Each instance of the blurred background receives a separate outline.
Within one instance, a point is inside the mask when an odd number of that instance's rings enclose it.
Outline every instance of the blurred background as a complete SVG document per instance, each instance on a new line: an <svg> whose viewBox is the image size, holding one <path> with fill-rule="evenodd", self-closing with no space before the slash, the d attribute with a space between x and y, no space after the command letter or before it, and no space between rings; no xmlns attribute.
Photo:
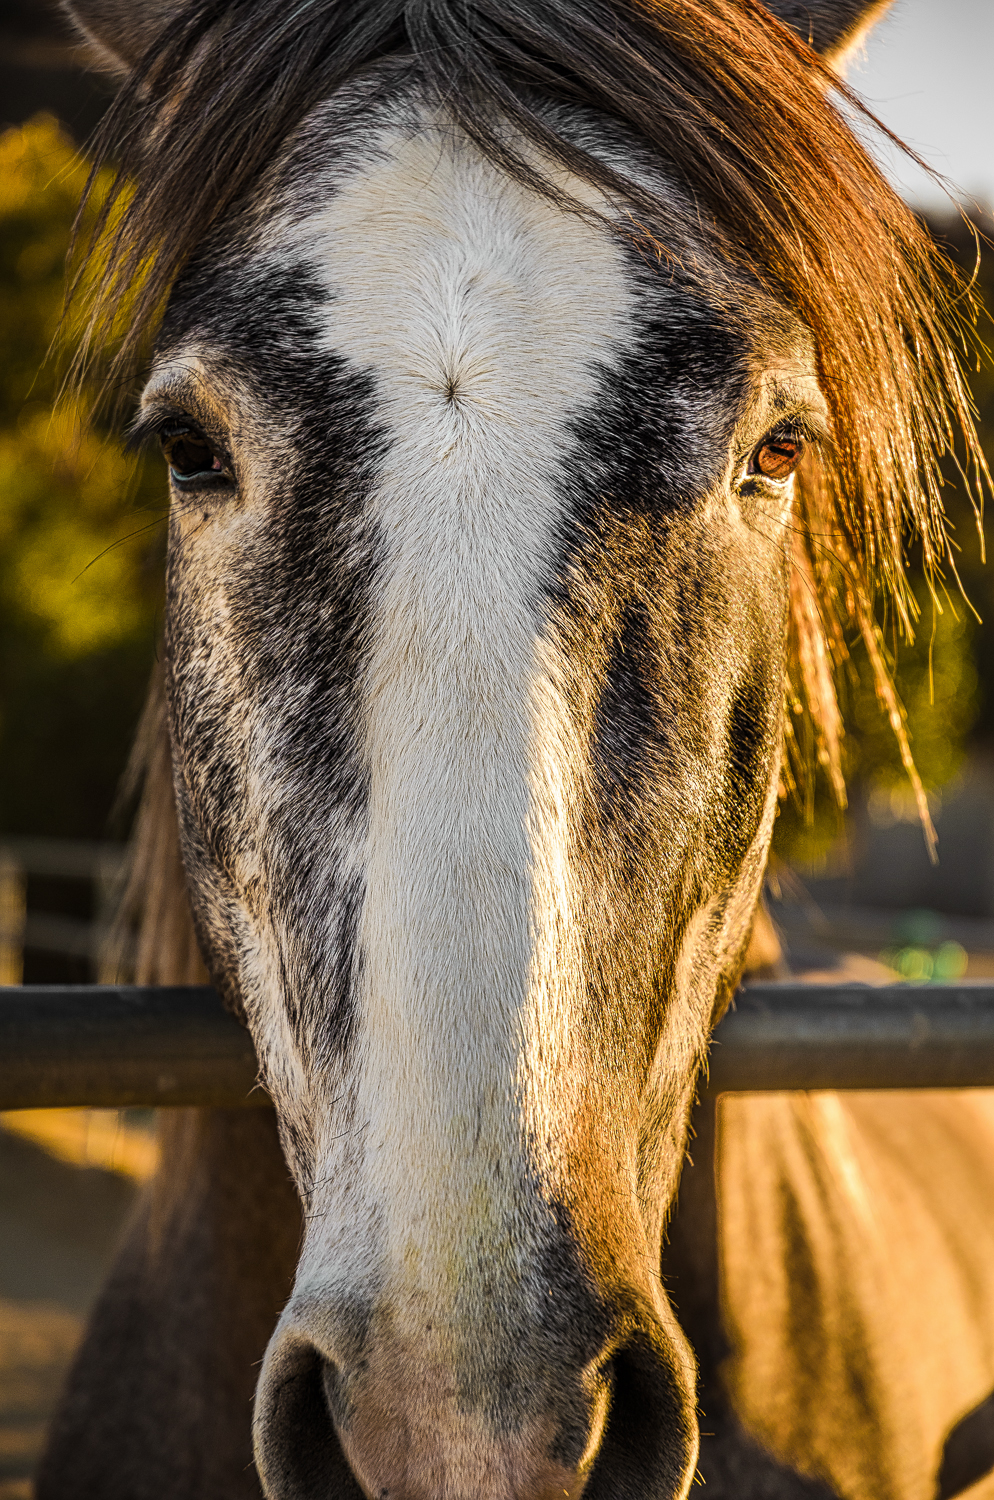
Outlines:
<svg viewBox="0 0 994 1500"><path fill-rule="evenodd" d="M157 645L165 492L158 462L138 466L110 432L82 432L70 412L54 413L57 371L46 355L58 325L66 247L86 168L82 147L107 104L107 86L84 68L55 6L39 0L0 0L0 299L3 334L0 391L0 983L84 982L98 978L98 949L127 834L127 811L114 813L117 791ZM900 649L895 670L917 759L939 834L939 864L930 865L909 785L862 656L856 645L843 687L850 807L843 817L816 778L809 796L783 804L777 827L770 903L794 969L811 974L932 981L994 976L994 571L984 569L975 517L951 469L946 496L969 608L951 584L934 619L924 578L913 578L923 613L917 641ZM121 1222L156 1156L147 1120L135 1112L57 1111L0 1115L0 1500L23 1500L53 1395ZM894 148L881 162L962 268L974 272L977 244L954 206L961 200L975 227L994 238L994 89L994 4L989 0L899 0L849 69L848 79L884 123L952 184L951 195ZM987 362L968 371L988 460L994 465L994 368ZM976 272L978 294L994 312L994 252L983 246Z"/></svg>

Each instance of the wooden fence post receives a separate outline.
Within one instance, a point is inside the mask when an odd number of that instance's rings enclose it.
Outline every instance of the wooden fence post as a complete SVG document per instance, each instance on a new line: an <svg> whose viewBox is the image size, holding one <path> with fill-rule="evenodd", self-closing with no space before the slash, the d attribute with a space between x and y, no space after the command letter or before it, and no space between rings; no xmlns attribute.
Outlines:
<svg viewBox="0 0 994 1500"><path fill-rule="evenodd" d="M23 961L26 906L26 881L23 866L9 853L0 847L0 985L20 985L23 981Z"/></svg>

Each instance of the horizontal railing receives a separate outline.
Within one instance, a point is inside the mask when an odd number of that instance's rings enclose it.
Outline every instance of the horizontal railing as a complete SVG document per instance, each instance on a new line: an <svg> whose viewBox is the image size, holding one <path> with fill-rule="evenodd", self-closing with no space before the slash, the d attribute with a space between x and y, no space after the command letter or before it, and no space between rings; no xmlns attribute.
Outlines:
<svg viewBox="0 0 994 1500"><path fill-rule="evenodd" d="M250 1035L224 1007L214 989L203 987L38 986L0 987L0 1109L82 1106L195 1105L235 1106L268 1103L268 1097L256 1087L256 1059Z"/></svg>
<svg viewBox="0 0 994 1500"><path fill-rule="evenodd" d="M0 989L0 1109L81 1106L185 1105L234 1106L267 1104L267 1095L257 1086L255 1057L249 1033L226 1011L214 990L204 987L15 986ZM994 984L878 987L774 983L748 985L716 1030L708 1059L709 1092L994 1087Z"/></svg>

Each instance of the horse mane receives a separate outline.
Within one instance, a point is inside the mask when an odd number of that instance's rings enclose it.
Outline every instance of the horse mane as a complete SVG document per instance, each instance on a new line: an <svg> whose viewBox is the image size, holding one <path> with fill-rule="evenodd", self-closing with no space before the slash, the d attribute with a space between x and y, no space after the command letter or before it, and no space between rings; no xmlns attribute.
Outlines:
<svg viewBox="0 0 994 1500"><path fill-rule="evenodd" d="M203 241L245 198L313 107L386 58L391 88L406 79L459 126L503 171L569 212L585 212L562 187L562 169L601 190L612 210L604 220L673 263L680 253L665 241L674 206L560 133L555 122L572 106L620 120L653 152L692 208L693 231L799 316L811 331L833 440L805 464L800 487L795 544L789 705L810 715L817 758L844 805L842 730L833 679L847 655L846 627L853 624L866 646L879 693L916 791L927 834L932 830L874 609L879 590L890 600L899 629L912 634L916 606L905 577L906 547L916 535L929 579L954 566L942 513L940 459L952 453L977 501L990 483L956 356L971 349L971 303L925 228L890 188L835 101L869 129L882 127L806 42L756 0L325 0L279 8L269 0L186 0L148 46L114 100L92 143L94 168L79 216L69 305L83 304L83 332L74 371L81 387L103 359L107 388L129 391L150 347L171 285ZM787 783L798 778L804 761L787 712Z"/></svg>
<svg viewBox="0 0 994 1500"><path fill-rule="evenodd" d="M108 983L128 982L143 985L207 984L209 979L195 932L181 855L172 774L172 763L162 669L155 667L122 788L122 802L141 793L129 844L126 874L107 941L100 956L101 980Z"/></svg>

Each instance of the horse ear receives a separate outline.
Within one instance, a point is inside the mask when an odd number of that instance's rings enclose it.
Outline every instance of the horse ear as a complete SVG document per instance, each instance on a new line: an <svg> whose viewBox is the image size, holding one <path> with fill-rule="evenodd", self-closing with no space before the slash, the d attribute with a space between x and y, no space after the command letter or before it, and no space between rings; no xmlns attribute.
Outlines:
<svg viewBox="0 0 994 1500"><path fill-rule="evenodd" d="M136 65L156 35L181 7L181 0L63 0L67 14L88 45L95 64L109 71L126 74ZM769 10L796 31L827 60L834 63L858 43L863 35L891 4L891 0L785 0L763 0Z"/></svg>
<svg viewBox="0 0 994 1500"><path fill-rule="evenodd" d="M124 75L132 71L159 33L181 8L181 0L64 0L65 13L85 43L93 63L102 70Z"/></svg>
<svg viewBox="0 0 994 1500"><path fill-rule="evenodd" d="M790 26L828 62L837 65L845 55L859 44L867 32L890 6L892 0L806 0L762 0L766 6L776 17Z"/></svg>

